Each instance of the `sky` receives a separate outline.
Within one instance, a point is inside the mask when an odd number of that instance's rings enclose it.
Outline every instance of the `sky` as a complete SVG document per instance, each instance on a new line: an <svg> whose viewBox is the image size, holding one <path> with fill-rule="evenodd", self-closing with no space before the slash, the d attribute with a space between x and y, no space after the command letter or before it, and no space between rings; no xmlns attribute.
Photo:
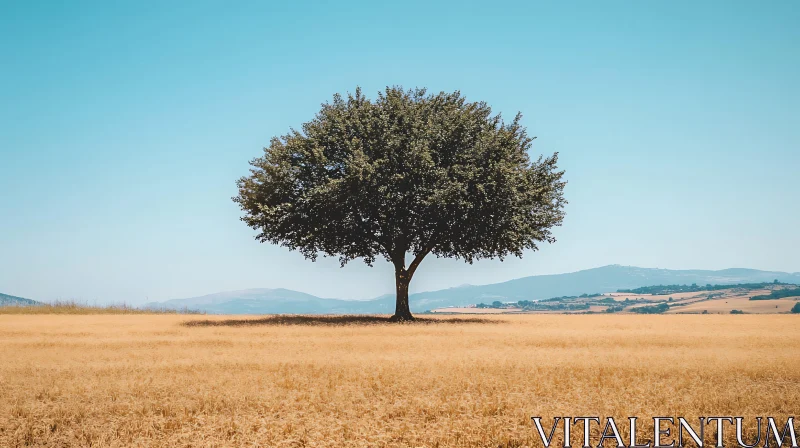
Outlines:
<svg viewBox="0 0 800 448"><path fill-rule="evenodd" d="M721 269L735 267L800 272L800 13L797 1L543 2L214 2L202 1L54 2L0 1L0 292L34 299L133 304L249 288L289 288L325 297L364 299L394 291L393 269L382 260L372 268L355 261L341 269L335 257L309 262L296 252L255 241L235 202L236 182L271 139L311 119L325 100L360 86L370 98L389 84L461 92L471 101L484 101L508 118L520 111L530 134L537 136L531 155L560 153L560 167L566 171L566 219L554 233L559 241L516 259L475 262L427 258L412 281L411 292L468 284L487 284L525 276L569 272L611 264L678 269Z"/></svg>

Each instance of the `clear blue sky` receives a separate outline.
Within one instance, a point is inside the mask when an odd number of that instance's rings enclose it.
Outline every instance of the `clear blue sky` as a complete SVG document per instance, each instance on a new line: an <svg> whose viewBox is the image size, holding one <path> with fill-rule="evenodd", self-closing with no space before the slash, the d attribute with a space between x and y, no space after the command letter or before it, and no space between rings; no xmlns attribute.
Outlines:
<svg viewBox="0 0 800 448"><path fill-rule="evenodd" d="M471 100L484 100L508 117L521 110L538 154L558 151L569 182L567 216L556 243L519 260L481 262L471 266L458 261L427 259L415 277L412 292L466 284L490 283L528 275L565 272L615 263L647 267L716 269L736 266L800 272L800 1L544 2L351 2L347 3L158 1L102 2L4 1L0 5L0 292L33 298L137 303L254 287L283 287L328 297L366 298L393 291L393 271L383 261L372 269L357 261L341 270L334 258L310 263L295 252L255 242L230 197L236 194L235 181L270 138L310 119L323 101L361 85L370 96L387 84L462 92Z"/></svg>

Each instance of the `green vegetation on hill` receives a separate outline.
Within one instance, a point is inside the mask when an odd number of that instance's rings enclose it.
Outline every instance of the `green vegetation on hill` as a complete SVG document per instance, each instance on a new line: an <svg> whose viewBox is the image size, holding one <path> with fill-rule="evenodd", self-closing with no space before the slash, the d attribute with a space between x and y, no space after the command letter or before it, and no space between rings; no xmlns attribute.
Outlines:
<svg viewBox="0 0 800 448"><path fill-rule="evenodd" d="M588 310L590 305L587 303L567 303L563 302L527 301L528 300L515 303L503 303L496 301L491 304L487 304L481 303L476 305L477 308L490 309L515 309L519 308L525 311L573 311Z"/></svg>
<svg viewBox="0 0 800 448"><path fill-rule="evenodd" d="M590 302L574 303L568 303L580 299L586 299L604 296L598 292L594 294L584 294L577 296L567 296L555 297L538 301L524 300L517 301L516 303L495 301L490 304L480 303L475 306L478 308L504 309L513 308L520 308L525 311L573 311L588 310L591 304ZM612 298L608 297L597 301L598 304L602 304L615 303Z"/></svg>
<svg viewBox="0 0 800 448"><path fill-rule="evenodd" d="M624 310L624 306L610 306L603 311L606 313L613 313L620 312Z"/></svg>
<svg viewBox="0 0 800 448"><path fill-rule="evenodd" d="M610 313L622 311L627 307L639 303L653 303L653 301L646 300L642 298L633 299L627 298L623 301L618 301L611 297L605 296L600 293L587 294L585 293L580 295L555 297L536 301L526 300L520 300L516 302L505 302L495 301L490 304L480 303L476 305L477 308L488 309L520 309L523 311L584 311L589 310L591 306L596 305L609 307L603 311ZM664 312L655 310L654 306L643 307L644 311L631 310L635 312L654 313ZM672 301L671 297L668 301Z"/></svg>
<svg viewBox="0 0 800 448"><path fill-rule="evenodd" d="M669 305L665 303L661 303L661 304L653 306L644 306L630 309L633 313L647 314L660 314L665 312L669 310Z"/></svg>
<svg viewBox="0 0 800 448"><path fill-rule="evenodd" d="M589 298L600 297L603 295L599 293L592 294L584 294L577 296L568 296L556 297L545 299L537 302L552 302L559 301L572 300L580 298ZM529 302L527 301L520 301L520 303L525 302Z"/></svg>
<svg viewBox="0 0 800 448"><path fill-rule="evenodd" d="M789 297L800 296L800 287L795 289L784 289L771 291L770 295L759 295L751 297L750 300L774 300Z"/></svg>
<svg viewBox="0 0 800 448"><path fill-rule="evenodd" d="M649 286L632 289L621 289L616 292L622 293L641 294L664 295L678 293L708 291L721 290L736 288L746 289L750 290L755 289L762 289L769 286L782 285L786 285L786 283L781 283L777 281L771 282L734 284L720 285L714 285L708 284L704 286L700 286L696 284L686 285L661 285Z"/></svg>
<svg viewBox="0 0 800 448"><path fill-rule="evenodd" d="M800 302L797 302L793 307L791 310L791 313L800 313Z"/></svg>

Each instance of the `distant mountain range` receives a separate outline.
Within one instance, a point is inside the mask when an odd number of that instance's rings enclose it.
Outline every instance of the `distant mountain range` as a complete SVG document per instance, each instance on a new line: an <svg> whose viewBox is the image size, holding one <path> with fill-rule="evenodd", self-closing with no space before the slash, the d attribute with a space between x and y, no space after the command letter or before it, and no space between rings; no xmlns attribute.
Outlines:
<svg viewBox="0 0 800 448"><path fill-rule="evenodd" d="M29 306L40 305L40 302L29 299L18 297L0 293L0 306L6 306L10 305L21 306Z"/></svg>
<svg viewBox="0 0 800 448"><path fill-rule="evenodd" d="M680 284L727 284L769 282L776 280L787 283L800 284L800 273L771 272L750 269L700 270L670 270L612 265L565 274L531 276L500 283L475 286L469 285L435 291L412 294L409 298L412 311L417 312L449 306L461 306L495 301L508 302L523 300L539 300L554 297L609 292L646 286ZM390 314L394 312L395 298L393 294L388 294L369 300L349 300L322 298L300 292L284 289L248 289L248 290L224 292L193 298L171 300L146 304L152 308L185 309L198 310L216 314L360 314L373 313Z"/></svg>
<svg viewBox="0 0 800 448"><path fill-rule="evenodd" d="M203 311L216 314L276 314L281 313L304 314L323 314L378 313L387 312L383 302L379 299L364 301L320 298L309 294L281 288L273 289L260 288L217 293L193 298L168 300L164 302L154 302L146 304L147 308L185 309Z"/></svg>

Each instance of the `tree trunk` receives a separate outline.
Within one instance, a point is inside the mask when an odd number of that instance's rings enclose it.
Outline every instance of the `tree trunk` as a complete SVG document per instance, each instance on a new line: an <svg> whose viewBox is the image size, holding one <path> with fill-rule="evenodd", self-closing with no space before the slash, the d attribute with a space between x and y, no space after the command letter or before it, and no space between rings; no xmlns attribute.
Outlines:
<svg viewBox="0 0 800 448"><path fill-rule="evenodd" d="M410 311L408 292L412 273L401 267L396 267L396 308L395 313L392 317L391 320L396 322L409 321L415 320Z"/></svg>
<svg viewBox="0 0 800 448"><path fill-rule="evenodd" d="M425 256L430 252L430 248L423 248L417 253L407 270L405 267L405 251L400 252L392 259L395 267L396 287L396 308L395 313L390 320L396 322L411 321L415 320L410 311L408 294L410 282L417 268Z"/></svg>

